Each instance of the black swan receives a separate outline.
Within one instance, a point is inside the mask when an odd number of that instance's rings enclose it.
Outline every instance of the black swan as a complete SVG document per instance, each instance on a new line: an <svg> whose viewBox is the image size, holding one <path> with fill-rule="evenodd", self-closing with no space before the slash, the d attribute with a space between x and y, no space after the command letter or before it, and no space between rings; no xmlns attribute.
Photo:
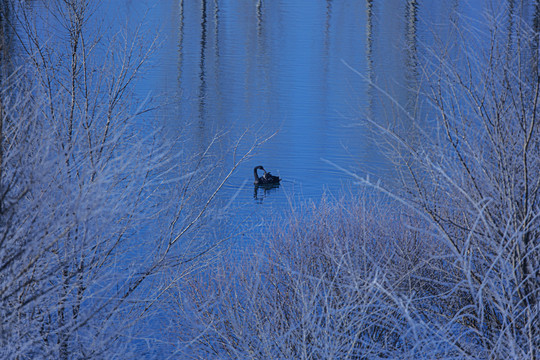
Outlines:
<svg viewBox="0 0 540 360"><path fill-rule="evenodd" d="M273 176L268 172L261 166L256 166L254 169L254 184L257 185L268 185L272 184L276 185L280 183L281 179L277 176ZM263 170L264 174L260 176L259 178L257 170L259 169Z"/></svg>

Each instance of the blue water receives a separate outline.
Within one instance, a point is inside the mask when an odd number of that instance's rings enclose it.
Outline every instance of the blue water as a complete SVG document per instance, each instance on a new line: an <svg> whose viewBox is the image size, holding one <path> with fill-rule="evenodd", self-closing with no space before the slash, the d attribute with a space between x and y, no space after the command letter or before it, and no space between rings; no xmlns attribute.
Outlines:
<svg viewBox="0 0 540 360"><path fill-rule="evenodd" d="M354 179L334 164L360 175L387 182L394 181L392 165L378 139L371 136L366 119L383 125L406 126L411 117L426 117L425 104L418 103L418 91L422 91L421 73L424 60L431 55L422 50L434 41L434 32L442 41L451 41L455 10L476 17L481 16L473 6L478 2L419 2L411 0L365 1L264 1L242 0L214 1L164 1L157 2L147 17L148 27L157 26L163 42L153 61L153 68L139 92L157 94L166 100L160 116L169 134L181 134L187 141L186 148L192 152L203 152L217 132L223 135L211 151L223 161L219 167L226 172L233 164L232 147L245 131L238 153L245 152L256 139L269 139L255 151L254 155L241 164L218 195L217 203L227 210L234 224L250 216L258 221L285 210L296 200L319 200L325 193L337 196L345 189L355 191ZM261 165L284 180L278 189L254 192L252 168Z"/></svg>

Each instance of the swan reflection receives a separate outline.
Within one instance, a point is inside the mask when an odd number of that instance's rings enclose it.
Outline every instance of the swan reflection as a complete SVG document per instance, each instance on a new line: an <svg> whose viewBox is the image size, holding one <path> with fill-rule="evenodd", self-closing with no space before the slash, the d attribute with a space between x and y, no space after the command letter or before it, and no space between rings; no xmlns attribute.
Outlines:
<svg viewBox="0 0 540 360"><path fill-rule="evenodd" d="M280 186L279 182L276 184L255 184L254 187L254 198L258 203L262 203L264 199L270 193L276 191Z"/></svg>

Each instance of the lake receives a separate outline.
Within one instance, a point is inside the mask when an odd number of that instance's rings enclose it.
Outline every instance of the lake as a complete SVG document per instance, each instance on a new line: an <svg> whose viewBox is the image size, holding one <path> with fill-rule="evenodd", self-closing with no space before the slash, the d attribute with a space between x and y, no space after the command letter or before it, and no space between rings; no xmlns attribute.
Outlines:
<svg viewBox="0 0 540 360"><path fill-rule="evenodd" d="M405 128L410 118L426 117L429 112L423 103L418 102L418 94L422 89L422 67L429 54L425 49L437 38L443 41L451 41L453 24L460 21L454 14L458 11L474 18L480 17L481 2L396 0L380 1L266 1L231 0L227 1L166 1L141 3L127 2L127 10L143 14L142 7L149 4L154 5L146 18L148 28L158 27L162 46L153 59L153 66L139 92L143 98L147 93L158 94L168 103L160 112L164 127L172 134L187 134L189 151L204 151L217 132L223 135L211 151L225 158L224 169L232 165L231 147L246 130L239 152L245 151L254 140L270 137L251 158L241 164L218 195L220 203L238 221L252 215L258 221L290 207L291 200L319 200L323 195L338 196L346 189L356 189L351 177L334 165L383 182L392 182L392 166L366 124L366 119L386 126L396 121ZM279 188L266 191L253 187L253 167L260 165L284 180ZM395 114L396 105L404 110L402 114Z"/></svg>

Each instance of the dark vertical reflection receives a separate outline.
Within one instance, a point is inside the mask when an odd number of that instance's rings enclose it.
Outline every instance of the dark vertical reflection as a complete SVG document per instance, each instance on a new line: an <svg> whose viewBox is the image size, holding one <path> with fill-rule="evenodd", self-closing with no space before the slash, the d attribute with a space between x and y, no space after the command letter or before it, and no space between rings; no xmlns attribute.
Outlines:
<svg viewBox="0 0 540 360"><path fill-rule="evenodd" d="M218 0L214 0L213 21L214 19L214 53L216 57L216 61L218 59L220 55L219 36L219 31L220 11L219 2Z"/></svg>
<svg viewBox="0 0 540 360"><path fill-rule="evenodd" d="M178 13L179 17L178 28L179 37L178 41L178 72L177 76L178 84L182 83L181 82L183 69L184 45L184 40L185 36L184 29L185 24L184 5L184 0L179 0L179 9Z"/></svg>
<svg viewBox="0 0 540 360"><path fill-rule="evenodd" d="M508 0L508 18L507 31L506 62L508 66L512 65L512 71L521 72L526 72L533 82L536 82L538 78L538 49L539 7L538 0L534 0L534 9L530 1L526 0L517 1L513 0ZM532 9L534 11L532 21L530 28L525 28L523 24L530 24L529 14ZM513 66L516 62L517 55L517 65ZM523 39L531 39L527 41Z"/></svg>
<svg viewBox="0 0 540 360"><path fill-rule="evenodd" d="M266 85L270 85L267 83L269 67L267 66L270 62L268 58L269 54L268 51L267 34L265 33L266 29L270 24L266 22L265 17L267 11L267 4L262 0L258 0L256 6L256 20L257 44L258 52L257 61L258 63L257 70L261 72L260 76L264 78ZM265 86L265 91L268 91L268 86Z"/></svg>
<svg viewBox="0 0 540 360"><path fill-rule="evenodd" d="M409 114L414 115L416 103L418 87L418 79L419 75L418 68L418 43L417 36L418 8L418 4L417 0L407 0L406 9L406 35L405 39L406 43L406 58L405 62L406 68L406 78L409 96L405 107Z"/></svg>
<svg viewBox="0 0 540 360"><path fill-rule="evenodd" d="M216 84L220 84L220 73L219 69L220 65L220 9L219 0L214 0L213 18L214 24L214 34L213 32L214 40L213 48L214 52L214 71L213 69ZM217 96L212 96L215 102L214 106L219 114L221 110L221 98L222 100L221 91L221 86L217 85L218 86L214 86L215 90ZM225 117L218 116L219 121L220 120Z"/></svg>
<svg viewBox="0 0 540 360"><path fill-rule="evenodd" d="M0 80L3 84L5 77L6 71L8 71L11 64L11 58L13 42L12 40L13 36L11 22L12 24L12 16L11 1L7 0L0 0L0 65L1 69L0 76Z"/></svg>
<svg viewBox="0 0 540 360"><path fill-rule="evenodd" d="M205 57L207 45L207 7L206 0L201 0L201 27L200 56L199 69L200 67L199 78L200 81L198 98L199 102L199 126L200 128L204 127L205 114L206 110L206 101L207 91L206 74L205 70L206 64Z"/></svg>
<svg viewBox="0 0 540 360"><path fill-rule="evenodd" d="M514 56L512 48L513 48L512 42L515 16L516 9L515 8L515 0L507 0L508 6L508 13L507 36L507 45L506 54L507 60L508 65L512 61L512 57Z"/></svg>
<svg viewBox="0 0 540 360"><path fill-rule="evenodd" d="M3 148L3 136L4 111L3 107L4 103L3 95L6 84L7 76L10 72L11 65L11 55L13 51L12 46L12 33L10 24L11 18L11 3L7 0L1 0L0 3L0 187L2 180ZM0 207L0 213L3 211Z"/></svg>
<svg viewBox="0 0 540 360"><path fill-rule="evenodd" d="M324 39L324 43L325 55L327 56L329 55L330 37L331 20L332 16L332 0L327 0L326 3L326 11L325 24Z"/></svg>
<svg viewBox="0 0 540 360"><path fill-rule="evenodd" d="M323 68L323 72L322 77L323 85L323 90L321 99L325 102L324 107L325 108L329 107L326 103L328 98L329 85L330 61L331 56L330 51L331 27L332 14L332 0L326 0L326 12L324 34L324 41Z"/></svg>
<svg viewBox="0 0 540 360"><path fill-rule="evenodd" d="M532 59L533 77L533 81L538 81L540 61L539 62L540 56L539 52L540 50L540 0L535 0L534 3L533 26L532 51Z"/></svg>
<svg viewBox="0 0 540 360"><path fill-rule="evenodd" d="M261 64L265 64L262 68L263 71L266 72L268 63L267 58L268 55L267 50L267 36L265 32L266 27L270 24L265 23L265 13L267 10L265 4L263 0L258 0L256 6L257 31L257 43L260 53L264 58Z"/></svg>
<svg viewBox="0 0 540 360"><path fill-rule="evenodd" d="M366 65L368 81L367 93L368 101L368 117L373 119L374 109L374 89L373 85L375 80L374 68L373 55L373 46L374 42L373 35L373 21L374 17L373 8L373 0L366 0L366 13L367 11L366 20Z"/></svg>
<svg viewBox="0 0 540 360"><path fill-rule="evenodd" d="M272 18L268 16L274 12L271 7L273 3L262 0L258 0L256 6L256 11L257 53L255 66L257 81L253 82L251 79L250 83L257 88L258 94L257 98L254 103L257 113L267 115L266 111L270 108L270 104L275 104L277 100L275 88L273 90L274 82L271 65L274 61L274 54L272 51L272 42L273 36L272 31L274 23Z"/></svg>
<svg viewBox="0 0 540 360"><path fill-rule="evenodd" d="M262 0L258 0L256 5L257 29L257 35L258 39L262 39L263 23L263 2Z"/></svg>

